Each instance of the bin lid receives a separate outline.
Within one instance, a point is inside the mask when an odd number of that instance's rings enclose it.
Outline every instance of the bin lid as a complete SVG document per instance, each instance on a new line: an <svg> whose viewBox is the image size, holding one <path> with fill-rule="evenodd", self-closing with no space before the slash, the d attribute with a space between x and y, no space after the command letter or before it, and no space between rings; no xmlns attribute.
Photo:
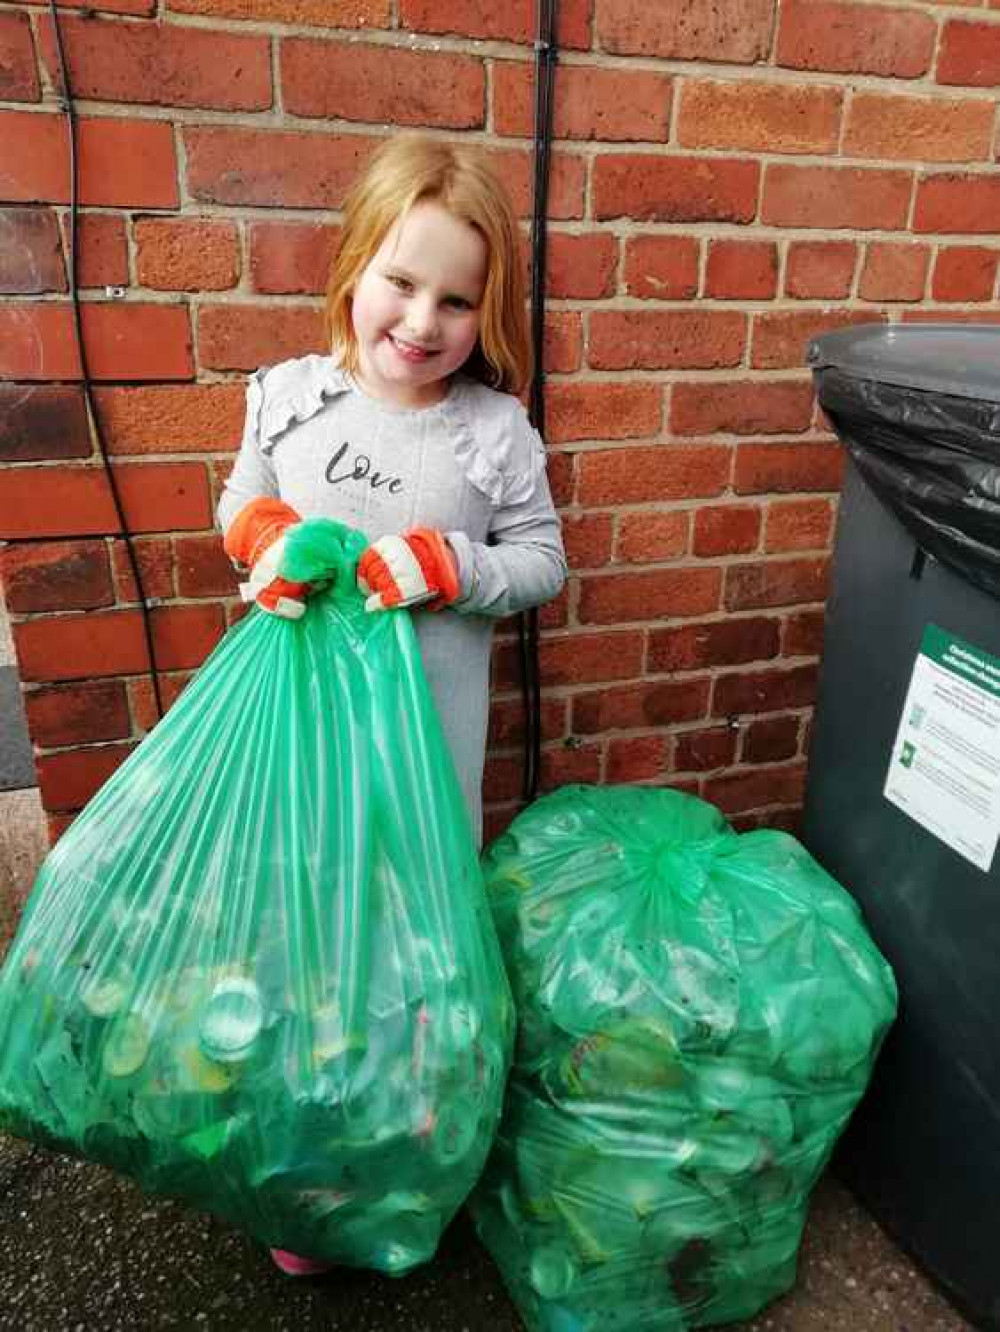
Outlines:
<svg viewBox="0 0 1000 1332"><path fill-rule="evenodd" d="M831 366L850 376L920 390L1000 403L1000 325L927 324L905 325L864 324L828 333L809 341L806 360L813 370Z"/></svg>

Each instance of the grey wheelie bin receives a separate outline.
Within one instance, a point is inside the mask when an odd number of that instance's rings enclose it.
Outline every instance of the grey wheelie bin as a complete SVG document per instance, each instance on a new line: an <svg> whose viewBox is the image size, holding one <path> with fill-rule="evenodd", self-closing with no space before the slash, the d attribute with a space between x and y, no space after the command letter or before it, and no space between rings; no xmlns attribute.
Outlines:
<svg viewBox="0 0 1000 1332"><path fill-rule="evenodd" d="M1000 771L1000 327L944 325L865 325L816 338L807 348L820 402L848 454L808 775L803 839L813 855L858 898L872 933L899 980L900 1013L883 1049L868 1096L855 1117L836 1158L840 1173L883 1225L981 1328L1000 1329Z"/></svg>

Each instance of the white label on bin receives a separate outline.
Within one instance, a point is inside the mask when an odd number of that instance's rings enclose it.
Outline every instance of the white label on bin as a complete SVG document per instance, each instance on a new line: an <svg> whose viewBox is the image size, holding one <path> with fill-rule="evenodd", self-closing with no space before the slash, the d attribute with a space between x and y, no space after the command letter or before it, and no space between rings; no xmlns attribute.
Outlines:
<svg viewBox="0 0 1000 1332"><path fill-rule="evenodd" d="M929 623L926 627L915 663L893 749L884 790L885 797L931 833L985 872L990 868L1000 834L1000 659Z"/></svg>

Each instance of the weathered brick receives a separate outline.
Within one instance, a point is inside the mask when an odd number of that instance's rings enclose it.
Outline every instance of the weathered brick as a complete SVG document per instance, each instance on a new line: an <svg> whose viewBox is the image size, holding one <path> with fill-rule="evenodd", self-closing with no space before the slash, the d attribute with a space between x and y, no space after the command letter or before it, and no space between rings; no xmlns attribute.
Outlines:
<svg viewBox="0 0 1000 1332"><path fill-rule="evenodd" d="M615 559L628 565L664 561L687 554L691 521L689 513L683 510L664 511L656 509L651 511L626 513L621 516L615 552Z"/></svg>
<svg viewBox="0 0 1000 1332"><path fill-rule="evenodd" d="M585 158L566 150L559 150L551 160L548 201L548 218L556 221L583 218L586 168ZM534 159L527 147L512 149L487 149L487 158L507 189L518 216L528 218L532 213L534 190Z"/></svg>
<svg viewBox="0 0 1000 1332"><path fill-rule="evenodd" d="M736 732L727 726L681 732L675 738L673 765L676 772L707 772L730 766L734 762L736 746Z"/></svg>
<svg viewBox="0 0 1000 1332"><path fill-rule="evenodd" d="M595 311L590 324L589 364L596 369L706 369L736 366L743 357L746 338L746 316L741 313L719 310L639 311Z"/></svg>
<svg viewBox="0 0 1000 1332"><path fill-rule="evenodd" d="M191 536L175 539L174 547L176 561L178 594L183 597L214 597L235 595L237 591L238 576L224 551L220 537L214 534L210 536Z"/></svg>
<svg viewBox="0 0 1000 1332"><path fill-rule="evenodd" d="M992 299L995 287L999 252L995 249L973 246L954 246L939 249L936 255L932 278L931 295L934 300L947 302L962 301L987 301Z"/></svg>
<svg viewBox="0 0 1000 1332"><path fill-rule="evenodd" d="M24 702L31 737L37 746L54 747L121 739L131 734L131 724L124 683L120 681L93 681L75 685L36 689L25 695Z"/></svg>
<svg viewBox="0 0 1000 1332"><path fill-rule="evenodd" d="M835 443L805 441L781 442L741 443L737 448L734 481L734 489L739 494L805 492L811 491L832 492L838 491L842 482L844 459L842 451Z"/></svg>
<svg viewBox="0 0 1000 1332"><path fill-rule="evenodd" d="M732 565L726 571L724 602L727 609L733 611L792 605L807 602L824 601L828 588L829 560L824 557L775 560L767 560L755 563Z"/></svg>
<svg viewBox="0 0 1000 1332"><path fill-rule="evenodd" d="M945 20L942 30L936 69L936 80L939 84L989 87L994 90L1000 82L1000 24L953 18Z"/></svg>
<svg viewBox="0 0 1000 1332"><path fill-rule="evenodd" d="M549 747L542 751L539 786L542 793L558 790L567 784L595 784L600 780L601 746L597 744L570 748L563 746Z"/></svg>
<svg viewBox="0 0 1000 1332"><path fill-rule="evenodd" d="M857 258L857 246L851 241L804 241L790 243L786 262L785 295L800 299L819 299L842 298L850 294Z"/></svg>
<svg viewBox="0 0 1000 1332"><path fill-rule="evenodd" d="M577 500L585 506L646 503L677 499L714 496L720 494L728 484L732 455L729 447L718 445L661 445L646 447L620 447L612 449L587 451L577 459Z"/></svg>
<svg viewBox="0 0 1000 1332"><path fill-rule="evenodd" d="M833 524L834 509L831 501L824 499L798 499L787 501L772 501L767 507L764 549L769 553L810 549L825 549L829 547Z"/></svg>
<svg viewBox="0 0 1000 1332"><path fill-rule="evenodd" d="M758 548L762 522L761 510L756 505L704 505L695 514L692 548L694 554L701 558L750 553Z"/></svg>
<svg viewBox="0 0 1000 1332"><path fill-rule="evenodd" d="M482 60L467 56L302 38L286 38L280 42L281 86L285 111L299 116L369 122L391 121L395 125L463 129L482 128L485 123L485 74Z"/></svg>
<svg viewBox="0 0 1000 1332"><path fill-rule="evenodd" d="M128 248L124 218L113 214L87 212L78 215L78 247L76 265L76 279L79 287L129 286ZM66 256L66 267L68 272L71 246L70 233L71 229L69 215L65 213L62 218L63 245Z"/></svg>
<svg viewBox="0 0 1000 1332"><path fill-rule="evenodd" d="M102 535L111 534L120 530L104 468L94 466L8 467L0 497L0 539ZM115 475L129 531L136 532L168 531L173 528L202 529L212 525L205 468L197 463L146 464L116 466Z"/></svg>
<svg viewBox="0 0 1000 1332"><path fill-rule="evenodd" d="M643 634L637 631L576 633L557 637L543 636L540 648L540 668L543 688L635 678L642 670ZM495 687L517 687L520 679L519 653L515 643L504 647L497 655L493 677Z"/></svg>
<svg viewBox="0 0 1000 1332"><path fill-rule="evenodd" d="M786 765L769 768L758 768L707 779L704 786L704 798L717 806L727 815L775 804L801 803L804 793L806 769L802 764Z"/></svg>
<svg viewBox="0 0 1000 1332"><path fill-rule="evenodd" d="M235 223L216 219L190 218L177 219L147 218L137 220L134 226L138 280L142 285L153 289L179 291L224 290L237 285L240 272L240 246L238 229Z"/></svg>
<svg viewBox="0 0 1000 1332"><path fill-rule="evenodd" d="M613 294L618 257L618 241L613 235L603 232L580 234L554 232L549 235L546 262L546 291L549 296L559 299L595 299Z"/></svg>
<svg viewBox="0 0 1000 1332"><path fill-rule="evenodd" d="M684 60L699 60L753 64L767 59L771 36L773 7L770 0L686 0L679 4L651 4L646 0L596 0L596 32L599 46L609 53L652 56Z"/></svg>
<svg viewBox="0 0 1000 1332"><path fill-rule="evenodd" d="M62 17L60 24L70 80L76 96L95 100L241 111L267 110L272 104L269 40L263 35L242 35L167 23L126 23L112 19ZM46 16L40 22L42 56L53 80L58 77L58 62L50 17Z"/></svg>
<svg viewBox="0 0 1000 1332"><path fill-rule="evenodd" d="M629 237L626 243L624 280L626 293L637 297L670 300L687 299L697 295L700 246L700 241L691 237L661 236Z"/></svg>
<svg viewBox="0 0 1000 1332"><path fill-rule="evenodd" d="M662 389L656 384L635 384L549 381L546 386L546 435L549 443L562 443L573 440L590 439L619 439L656 435L660 429L662 418Z"/></svg>
<svg viewBox="0 0 1000 1332"><path fill-rule="evenodd" d="M148 663L141 615L138 610L118 611L103 611L35 618L12 625L20 676L24 682L45 682L138 673L147 669Z"/></svg>
<svg viewBox="0 0 1000 1332"><path fill-rule="evenodd" d="M604 153L595 160L593 178L593 216L602 220L627 216L637 220L671 222L695 221L750 222L756 214L760 167L756 161L726 158Z"/></svg>
<svg viewBox="0 0 1000 1332"><path fill-rule="evenodd" d="M713 240L709 245L706 273L705 294L716 299L771 299L776 292L778 264L777 248L772 242L755 242L724 240Z"/></svg>
<svg viewBox="0 0 1000 1332"><path fill-rule="evenodd" d="M770 164L765 174L762 219L766 224L775 226L898 230L905 227L913 184L912 173L905 171L844 167L780 164Z"/></svg>
<svg viewBox="0 0 1000 1332"><path fill-rule="evenodd" d="M661 733L652 735L613 739L608 742L605 773L605 781L609 783L630 783L658 779L666 771L669 754L669 745L667 737Z"/></svg>
<svg viewBox="0 0 1000 1332"><path fill-rule="evenodd" d="M112 565L119 604L125 605L143 600L172 598L176 594L173 555L170 540L164 537L152 538L132 538L130 545L141 584L141 597L128 547L124 541L112 541Z"/></svg>
<svg viewBox="0 0 1000 1332"><path fill-rule="evenodd" d="M844 94L840 89L809 84L767 83L757 80L725 81L687 79L683 81L677 135L679 145L684 148L715 148L782 153L827 153L836 152Z"/></svg>
<svg viewBox="0 0 1000 1332"><path fill-rule="evenodd" d="M111 605L114 600L107 549L102 541L68 541L51 543L35 542L25 545L14 544L0 551L0 577L8 610L17 614L84 609Z"/></svg>
<svg viewBox="0 0 1000 1332"><path fill-rule="evenodd" d="M651 629L649 637L648 670L658 672L686 671L773 659L778 654L780 643L780 625L777 619L762 617L730 617L725 619L662 629Z"/></svg>
<svg viewBox="0 0 1000 1332"><path fill-rule="evenodd" d="M192 677L190 672L167 673L157 670L157 677L162 713L158 709L150 675L128 681L127 688L130 708L136 730L142 733L150 731L161 717L167 713Z"/></svg>
<svg viewBox="0 0 1000 1332"><path fill-rule="evenodd" d="M874 242L868 244L859 284L859 295L862 299L874 301L919 301L924 295L931 254L930 247L913 242Z"/></svg>
<svg viewBox="0 0 1000 1332"><path fill-rule="evenodd" d="M794 715L781 717L764 718L753 721L744 730L741 740L741 760L746 763L756 764L778 762L795 757L798 752L801 717Z"/></svg>
<svg viewBox="0 0 1000 1332"><path fill-rule="evenodd" d="M713 684L712 716L731 716L752 713L778 712L810 706L815 700L817 669L815 664L790 667L786 666L773 667L755 672L741 671L718 677Z"/></svg>
<svg viewBox="0 0 1000 1332"><path fill-rule="evenodd" d="M500 699L494 697L491 703L489 723L488 747L499 748L522 744L524 737L524 705L521 697ZM569 703L567 699L544 696L541 701L541 733L543 741L563 738L567 734Z"/></svg>
<svg viewBox="0 0 1000 1332"><path fill-rule="evenodd" d="M559 374L570 374L580 369L582 362L583 346L582 320L579 311L548 311L545 318L544 339L544 361L548 371Z"/></svg>
<svg viewBox="0 0 1000 1332"><path fill-rule="evenodd" d="M805 364L807 345L811 339L825 332L858 324L885 320L885 314L861 310L842 310L799 309L770 311L754 315L750 364L756 369L802 368Z"/></svg>
<svg viewBox="0 0 1000 1332"><path fill-rule="evenodd" d="M628 70L559 64L556 71L553 107L553 134L558 139L659 142L668 138L672 85L670 77L637 69ZM494 63L494 132L507 136L530 136L533 132L534 110L534 68L526 63L498 62Z"/></svg>
<svg viewBox="0 0 1000 1332"><path fill-rule="evenodd" d="M915 9L856 3L843 3L838 0L785 0L781 9L776 52L777 63L790 68L850 73L859 73L901 78L918 78L930 69L936 35L936 25L930 16Z"/></svg>
<svg viewBox="0 0 1000 1332"><path fill-rule="evenodd" d="M529 44L534 40L537 22L533 0L510 0L501 6L490 0L399 0L399 25L421 34L446 33L475 38ZM557 34L559 46L580 49L590 47L591 0L568 0L557 7Z"/></svg>
<svg viewBox="0 0 1000 1332"><path fill-rule="evenodd" d="M173 304L109 303L84 303L81 315L90 375L95 379L187 379L193 374L192 350L187 309ZM72 311L68 302L39 304L9 304L0 311L0 376L24 380L76 379L82 378Z"/></svg>
<svg viewBox="0 0 1000 1332"><path fill-rule="evenodd" d="M289 358L323 350L324 346L322 311L316 306L271 306L241 305L201 305L198 317L199 354L202 366L210 369L251 371L262 365L274 364Z"/></svg>
<svg viewBox="0 0 1000 1332"><path fill-rule="evenodd" d="M98 388L95 401L105 433L107 447L113 454L182 453L234 450L239 445L244 419L245 387L241 382L200 385Z"/></svg>
<svg viewBox="0 0 1000 1332"><path fill-rule="evenodd" d="M183 129L187 161L187 184L192 197L200 201L234 205L339 208L349 188L379 142L366 136L343 136L333 133L258 130L218 126L188 126Z"/></svg>
<svg viewBox="0 0 1000 1332"><path fill-rule="evenodd" d="M637 620L652 620L670 617L684 618L709 613L718 608L721 585L721 569L713 567L686 567L650 571L588 576L581 578L578 618L581 624L611 624Z"/></svg>
<svg viewBox="0 0 1000 1332"><path fill-rule="evenodd" d="M167 122L85 117L78 121L80 206L172 208L178 204L177 172L172 127ZM10 202L70 202L70 180L67 134L62 115L0 110L0 197Z"/></svg>
<svg viewBox="0 0 1000 1332"><path fill-rule="evenodd" d="M992 99L978 98L951 99L890 95L857 91L851 99L842 151L848 156L911 161L976 161L989 157L995 108Z"/></svg>
<svg viewBox="0 0 1000 1332"><path fill-rule="evenodd" d="M151 614L155 656L158 670L197 669L214 648L225 631L225 621L221 606L216 604L166 606L155 608Z"/></svg>
<svg viewBox="0 0 1000 1332"><path fill-rule="evenodd" d="M45 809L58 811L78 809L91 799L135 748L134 743L92 746L41 756L36 762L41 799Z"/></svg>
<svg viewBox="0 0 1000 1332"><path fill-rule="evenodd" d="M89 456L91 450L89 426L81 387L41 384L0 384L0 462L8 463Z"/></svg>
<svg viewBox="0 0 1000 1332"><path fill-rule="evenodd" d="M339 229L325 222L252 222L249 227L249 263L251 283L256 292L270 294L321 294L325 291L336 244L340 234Z"/></svg>
<svg viewBox="0 0 1000 1332"><path fill-rule="evenodd" d="M913 230L919 232L964 233L995 233L997 226L996 220L1000 210L1000 178L994 175L942 173L918 179L913 225Z"/></svg>
<svg viewBox="0 0 1000 1332"><path fill-rule="evenodd" d="M813 390L811 381L782 380L686 381L676 383L671 390L669 429L677 435L705 435L723 432L742 434L763 434L792 432L808 429L812 418Z"/></svg>
<svg viewBox="0 0 1000 1332"><path fill-rule="evenodd" d="M111 12L141 17L148 17L154 13L156 6L156 0L60 0L60 8L99 12ZM48 8L48 0L22 0L27 6Z"/></svg>
<svg viewBox="0 0 1000 1332"><path fill-rule="evenodd" d="M388 28L392 26L392 0L166 0L166 6L170 11L267 23L282 23L309 26L355 29L372 28Z"/></svg>
<svg viewBox="0 0 1000 1332"><path fill-rule="evenodd" d="M710 681L704 678L679 681L635 682L628 685L578 693L571 700L571 733L590 735L612 730L642 729L685 721L696 721L707 715Z"/></svg>
<svg viewBox="0 0 1000 1332"><path fill-rule="evenodd" d="M38 208L0 208L0 293L24 295L66 290L67 284L62 255L58 223L53 210ZM2 48L0 48L0 71L2 71Z"/></svg>
<svg viewBox="0 0 1000 1332"><path fill-rule="evenodd" d="M13 12L0 13L0 100L37 102L41 95L36 65L30 22L26 14Z"/></svg>
<svg viewBox="0 0 1000 1332"><path fill-rule="evenodd" d="M802 610L789 615L785 627L782 651L786 657L805 656L818 657L822 651L825 619L825 612L821 610Z"/></svg>

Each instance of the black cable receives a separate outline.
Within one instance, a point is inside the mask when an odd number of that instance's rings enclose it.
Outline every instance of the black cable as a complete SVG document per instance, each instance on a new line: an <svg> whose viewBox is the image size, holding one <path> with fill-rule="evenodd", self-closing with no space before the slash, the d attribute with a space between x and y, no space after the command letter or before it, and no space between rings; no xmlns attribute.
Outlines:
<svg viewBox="0 0 1000 1332"><path fill-rule="evenodd" d="M558 0L539 0L535 47L534 174L532 229L531 299L533 371L529 394L529 416L536 429L545 436L544 379L545 294L546 286L546 225L552 130L553 87L557 54L555 26ZM518 625L525 724L523 802L529 803L538 794L541 760L541 696L539 654L539 611L535 608L519 616Z"/></svg>
<svg viewBox="0 0 1000 1332"><path fill-rule="evenodd" d="M63 40L56 0L49 0L61 85L60 108L67 117L70 171L70 236L68 280L86 411L108 481L121 535L124 541L132 576L135 582L142 618L149 663L149 671L158 719L162 719L164 711L159 684L148 603L144 590L132 536L128 528L114 472L106 447L93 393L83 331L77 277L77 262L79 235L79 181L76 110L65 59ZM114 540L119 533L106 534ZM99 534L90 533L91 537L100 539Z"/></svg>

